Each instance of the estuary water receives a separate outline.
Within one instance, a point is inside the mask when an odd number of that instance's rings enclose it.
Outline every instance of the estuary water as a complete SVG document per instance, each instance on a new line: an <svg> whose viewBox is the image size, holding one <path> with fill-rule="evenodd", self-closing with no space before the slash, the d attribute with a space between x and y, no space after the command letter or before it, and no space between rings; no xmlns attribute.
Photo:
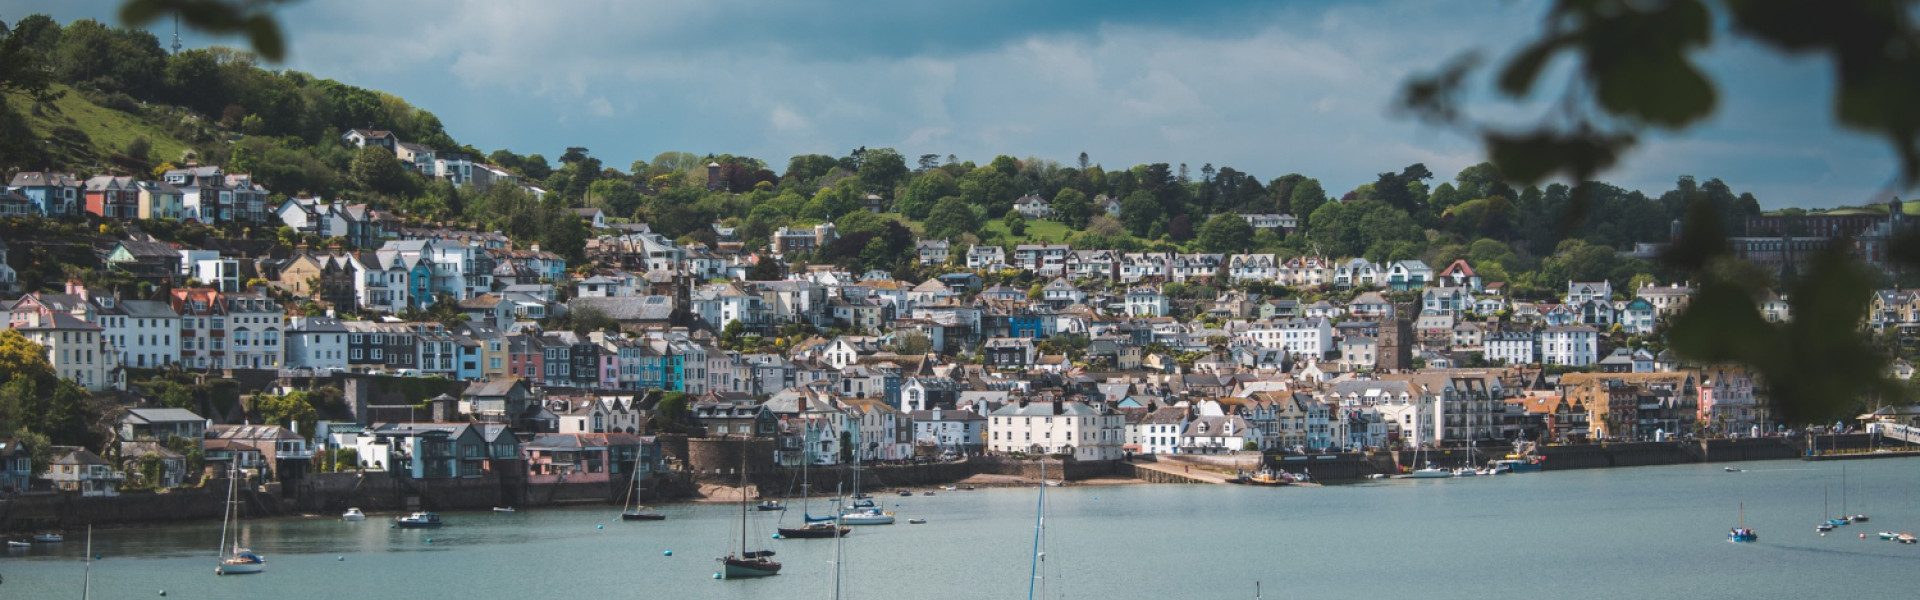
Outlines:
<svg viewBox="0 0 1920 600"><path fill-rule="evenodd" d="M1817 463L1794 461L1735 463L1744 472L1726 473L1720 464L1536 473L1443 480L1398 480L1312 488L1167 485L1050 487L1039 595L1046 598L1254 598L1257 581L1265 598L1756 598L1920 596L1911 575L1920 562L1920 547L1855 537L1862 532L1920 530L1920 458ZM770 540L778 513L752 513L748 523L752 544L777 550L783 574L759 580L714 581L715 557L738 545L739 513L733 505L668 505L666 522L620 523L614 507L523 510L513 514L447 513L441 530L393 530L389 514L352 524L326 517L248 521L244 542L270 559L262 575L216 577L212 572L219 523L95 531L92 598L246 599L399 598L421 599L574 598L773 599L831 598L833 540ZM1035 489L1008 488L910 497L876 496L900 517L900 524L859 528L844 541L844 599L1025 598L1035 531ZM80 598L84 542L75 534L67 543L0 554L0 598ZM1822 537L1813 528L1821 520L1823 492L1831 492L1831 512L1840 513L1842 465L1847 469L1847 509L1873 518ZM1730 544L1725 539L1742 501L1759 544ZM789 525L799 520L798 504L784 517Z"/></svg>

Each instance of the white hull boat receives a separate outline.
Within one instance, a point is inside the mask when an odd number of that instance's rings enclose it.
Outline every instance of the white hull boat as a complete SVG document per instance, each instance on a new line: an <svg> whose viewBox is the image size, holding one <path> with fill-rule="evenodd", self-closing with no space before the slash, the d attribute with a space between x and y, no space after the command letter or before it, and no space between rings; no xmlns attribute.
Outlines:
<svg viewBox="0 0 1920 600"><path fill-rule="evenodd" d="M842 514L840 524L849 526L864 525L881 525L894 524L896 520L893 514L876 510L867 510L858 512Z"/></svg>

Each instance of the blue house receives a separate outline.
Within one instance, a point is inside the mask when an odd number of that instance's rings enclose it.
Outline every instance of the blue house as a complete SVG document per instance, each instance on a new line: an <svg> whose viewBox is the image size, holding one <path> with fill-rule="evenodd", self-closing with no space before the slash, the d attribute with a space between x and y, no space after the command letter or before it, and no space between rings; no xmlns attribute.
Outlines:
<svg viewBox="0 0 1920 600"><path fill-rule="evenodd" d="M0 438L0 494L18 494L28 491L33 473L29 449L18 439Z"/></svg>
<svg viewBox="0 0 1920 600"><path fill-rule="evenodd" d="M34 210L40 214L47 216L64 216L78 214L80 205L82 184L75 176L68 174L29 171L15 174L9 185L29 200Z"/></svg>
<svg viewBox="0 0 1920 600"><path fill-rule="evenodd" d="M1053 320L1047 315L1028 313L1010 315L1007 317L1008 327L1008 336L1016 338L1046 338L1051 335Z"/></svg>

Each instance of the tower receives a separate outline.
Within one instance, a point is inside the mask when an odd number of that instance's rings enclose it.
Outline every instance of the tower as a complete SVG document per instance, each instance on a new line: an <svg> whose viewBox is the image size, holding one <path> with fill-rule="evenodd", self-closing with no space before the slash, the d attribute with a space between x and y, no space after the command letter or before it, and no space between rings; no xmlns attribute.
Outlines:
<svg viewBox="0 0 1920 600"><path fill-rule="evenodd" d="M179 17L176 13L174 17L174 30L172 35L171 48L172 54L178 55L183 46L179 34Z"/></svg>

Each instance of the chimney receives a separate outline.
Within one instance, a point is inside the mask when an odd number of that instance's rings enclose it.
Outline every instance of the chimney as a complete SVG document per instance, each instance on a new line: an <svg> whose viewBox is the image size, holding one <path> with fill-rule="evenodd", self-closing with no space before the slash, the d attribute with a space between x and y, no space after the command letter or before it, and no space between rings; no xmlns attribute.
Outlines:
<svg viewBox="0 0 1920 600"><path fill-rule="evenodd" d="M84 300L87 292L84 284L79 278L69 278L66 283L65 294L81 296Z"/></svg>
<svg viewBox="0 0 1920 600"><path fill-rule="evenodd" d="M1052 401L1052 410L1054 415L1061 415L1064 411L1063 398L1060 396L1055 396Z"/></svg>

